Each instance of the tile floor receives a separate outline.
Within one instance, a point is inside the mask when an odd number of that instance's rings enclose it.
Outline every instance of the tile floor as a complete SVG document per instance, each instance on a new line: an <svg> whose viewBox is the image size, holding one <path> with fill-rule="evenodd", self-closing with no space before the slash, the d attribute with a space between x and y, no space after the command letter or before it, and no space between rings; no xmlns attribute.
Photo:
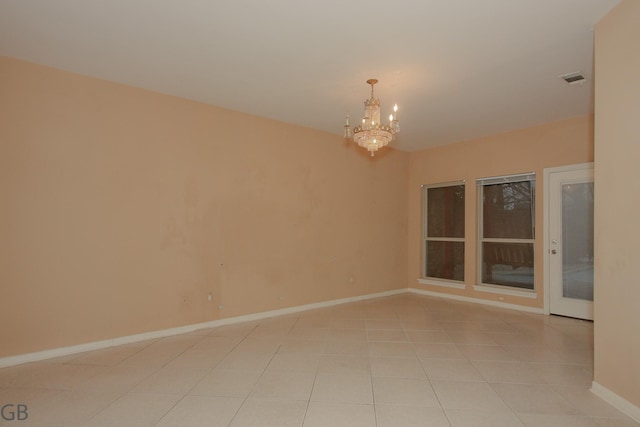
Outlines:
<svg viewBox="0 0 640 427"><path fill-rule="evenodd" d="M27 404L28 419L21 421L0 421L0 425L56 427L153 426L161 427L222 426L385 427L441 426L540 427L630 427L639 425L589 392L593 363L593 323L559 317L537 315L410 294L406 294L234 325L12 367L0 369L0 402Z"/></svg>

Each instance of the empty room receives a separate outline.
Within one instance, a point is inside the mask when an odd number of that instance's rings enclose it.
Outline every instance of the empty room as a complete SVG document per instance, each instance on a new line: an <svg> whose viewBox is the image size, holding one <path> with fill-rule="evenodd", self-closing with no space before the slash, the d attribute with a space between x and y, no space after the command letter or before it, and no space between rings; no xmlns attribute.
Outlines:
<svg viewBox="0 0 640 427"><path fill-rule="evenodd" d="M259 2L145 1L109 2L5 0L0 7L0 426L361 427L631 427L640 425L640 286L636 270L640 176L635 172L640 156L640 1L632 0L353 2Z"/></svg>

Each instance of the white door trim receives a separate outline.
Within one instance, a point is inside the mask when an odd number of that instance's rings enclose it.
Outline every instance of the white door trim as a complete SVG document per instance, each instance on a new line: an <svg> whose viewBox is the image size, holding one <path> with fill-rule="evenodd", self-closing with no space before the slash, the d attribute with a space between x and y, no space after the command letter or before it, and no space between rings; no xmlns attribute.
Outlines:
<svg viewBox="0 0 640 427"><path fill-rule="evenodd" d="M558 172L564 172L594 168L594 162L576 164L547 168L543 170L544 199L543 220L543 239L544 253L543 272L544 282L543 286L544 298L544 305L543 309L545 314L550 314L550 300L551 292L550 288L551 278L551 274L549 266L550 260L550 243L549 236L550 214L550 174Z"/></svg>

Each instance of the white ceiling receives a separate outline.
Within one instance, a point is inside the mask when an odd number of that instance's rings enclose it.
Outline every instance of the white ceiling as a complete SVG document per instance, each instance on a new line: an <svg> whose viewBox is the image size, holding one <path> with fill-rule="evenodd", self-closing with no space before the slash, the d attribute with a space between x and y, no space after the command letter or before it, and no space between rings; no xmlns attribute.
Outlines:
<svg viewBox="0 0 640 427"><path fill-rule="evenodd" d="M346 113L356 120L362 116L362 103L369 95L368 78L377 78L376 94L382 101L383 118L397 101L402 130L394 146L404 150L415 150L507 131L592 112L593 44L593 25L620 0L404 0L384 1L224 0L1 0L0 5L0 54L295 124L340 134ZM576 71L582 71L588 80L584 85L569 86L557 76Z"/></svg>

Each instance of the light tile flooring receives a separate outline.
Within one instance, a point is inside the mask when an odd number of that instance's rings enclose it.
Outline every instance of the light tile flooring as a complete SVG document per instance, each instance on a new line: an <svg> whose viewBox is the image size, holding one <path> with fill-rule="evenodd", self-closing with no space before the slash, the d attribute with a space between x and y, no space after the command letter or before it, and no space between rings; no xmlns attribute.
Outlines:
<svg viewBox="0 0 640 427"><path fill-rule="evenodd" d="M388 427L430 426L551 427L630 427L639 425L589 392L593 363L593 323L559 317L537 315L410 294L406 294L234 325L12 367L0 370L0 403L27 404L27 421L0 422L1 425L55 427L154 426L161 427L221 426Z"/></svg>

